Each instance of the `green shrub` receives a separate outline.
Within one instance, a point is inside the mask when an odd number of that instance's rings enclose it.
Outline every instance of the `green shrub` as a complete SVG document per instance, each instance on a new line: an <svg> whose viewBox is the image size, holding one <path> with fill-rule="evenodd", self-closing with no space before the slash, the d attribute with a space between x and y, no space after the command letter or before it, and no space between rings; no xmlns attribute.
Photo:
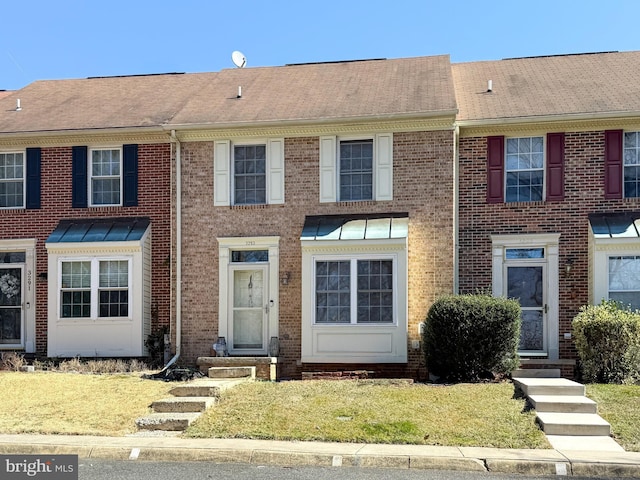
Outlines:
<svg viewBox="0 0 640 480"><path fill-rule="evenodd" d="M613 301L604 301L598 305L583 306L573 321L573 328L575 343L580 359L581 372L584 380L591 383L632 383L640 381L640 312L630 310Z"/></svg>
<svg viewBox="0 0 640 480"><path fill-rule="evenodd" d="M492 375L507 374L517 367L519 362L517 353L520 331L520 306L517 301L483 295L450 295L438 299L431 307L428 313L423 336L427 366L430 373L449 381L472 381Z"/></svg>

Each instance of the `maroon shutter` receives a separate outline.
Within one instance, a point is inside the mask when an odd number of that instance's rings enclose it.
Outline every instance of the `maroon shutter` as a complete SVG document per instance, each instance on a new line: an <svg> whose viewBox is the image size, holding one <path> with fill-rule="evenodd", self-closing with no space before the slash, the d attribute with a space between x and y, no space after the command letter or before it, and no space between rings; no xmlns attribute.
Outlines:
<svg viewBox="0 0 640 480"><path fill-rule="evenodd" d="M492 136L487 138L487 203L504 203L504 136Z"/></svg>
<svg viewBox="0 0 640 480"><path fill-rule="evenodd" d="M564 133L549 133L547 136L547 190L546 201L562 201L564 197Z"/></svg>
<svg viewBox="0 0 640 480"><path fill-rule="evenodd" d="M622 198L623 160L622 155L622 140L623 134L622 130L610 130L605 132L605 172L604 176L605 188L605 199L618 199Z"/></svg>

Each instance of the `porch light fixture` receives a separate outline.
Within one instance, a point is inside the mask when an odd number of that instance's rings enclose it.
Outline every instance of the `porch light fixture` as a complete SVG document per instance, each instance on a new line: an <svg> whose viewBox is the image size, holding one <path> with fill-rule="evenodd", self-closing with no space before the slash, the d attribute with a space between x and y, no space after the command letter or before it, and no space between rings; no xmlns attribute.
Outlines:
<svg viewBox="0 0 640 480"><path fill-rule="evenodd" d="M573 266L573 260L572 258L568 258L565 264L565 273L566 277L570 277L571 275L572 270Z"/></svg>
<svg viewBox="0 0 640 480"><path fill-rule="evenodd" d="M281 284L284 285L288 285L291 277L291 272L287 271L288 272L285 272L281 278Z"/></svg>
<svg viewBox="0 0 640 480"><path fill-rule="evenodd" d="M46 281L48 278L48 272L40 272L38 275L38 279L44 281Z"/></svg>

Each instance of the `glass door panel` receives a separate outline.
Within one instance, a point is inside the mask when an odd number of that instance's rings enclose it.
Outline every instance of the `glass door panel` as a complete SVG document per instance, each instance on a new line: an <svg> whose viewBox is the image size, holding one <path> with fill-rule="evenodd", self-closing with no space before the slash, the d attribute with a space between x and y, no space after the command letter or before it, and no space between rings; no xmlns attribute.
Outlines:
<svg viewBox="0 0 640 480"><path fill-rule="evenodd" d="M22 319L23 315L22 302L22 267L0 267L0 344L5 345L22 345L23 337L23 323Z"/></svg>
<svg viewBox="0 0 640 480"><path fill-rule="evenodd" d="M521 320L522 318L519 351L536 351L541 352L545 350L545 330L544 319L545 301L543 287L544 266L508 266L507 271L507 297L519 299L522 311Z"/></svg>
<svg viewBox="0 0 640 480"><path fill-rule="evenodd" d="M266 298L264 281L266 277L266 267L250 269L232 269L233 300L231 350L265 350L266 312Z"/></svg>

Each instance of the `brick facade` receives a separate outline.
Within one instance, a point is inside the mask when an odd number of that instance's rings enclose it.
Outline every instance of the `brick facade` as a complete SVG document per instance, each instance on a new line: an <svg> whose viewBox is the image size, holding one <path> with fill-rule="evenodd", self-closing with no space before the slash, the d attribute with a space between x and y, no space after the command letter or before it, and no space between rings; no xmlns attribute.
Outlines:
<svg viewBox="0 0 640 480"><path fill-rule="evenodd" d="M3 227L0 239L37 239L35 283L36 291L36 355L47 356L47 283L57 280L41 278L39 274L47 273L47 253L45 242L60 220L67 219L109 217L147 216L151 218L152 240L152 303L153 329L169 324L170 310L170 270L169 261L171 236L170 213L170 144L139 145L138 207L107 207L71 208L72 186L72 147L42 147L41 168L41 209L14 209L0 210L0 217Z"/></svg>
<svg viewBox="0 0 640 480"><path fill-rule="evenodd" d="M302 371L334 369L353 369L372 370L381 375L392 372L396 376L416 377L423 359L421 352L411 349L411 340L419 340L418 324L424 320L429 307L437 296L453 291L453 148L454 136L452 131L394 133L393 152L394 160L394 189L392 201L319 203L319 137L285 138L285 204L279 205L213 207L213 142L194 142L181 144L183 203L183 272L182 357L184 362L192 364L198 356L208 355L218 335L218 237L280 236L279 267L281 272L292 272L288 285L280 285L279 319L281 372L284 377L300 378ZM338 365L300 364L301 350L301 251L300 238L305 216L354 213L385 213L390 212L409 212L408 257L408 329L409 357L407 365Z"/></svg>
<svg viewBox="0 0 640 480"><path fill-rule="evenodd" d="M459 172L460 180L459 217L459 293L474 293L479 290L491 292L492 278L491 234L514 234L553 233L560 234L559 253L559 336L560 359L576 359L576 352L572 340L564 338L564 332L571 332L571 323L581 306L589 303L589 257L588 253L589 229L588 214L628 211L637 211L640 206L640 199L605 200L604 195L604 131L585 131L565 133L564 188L564 200L559 202L529 202L488 204L486 200L487 176L487 137L461 137L459 143ZM563 271L568 261L572 262L572 270L568 277Z"/></svg>

